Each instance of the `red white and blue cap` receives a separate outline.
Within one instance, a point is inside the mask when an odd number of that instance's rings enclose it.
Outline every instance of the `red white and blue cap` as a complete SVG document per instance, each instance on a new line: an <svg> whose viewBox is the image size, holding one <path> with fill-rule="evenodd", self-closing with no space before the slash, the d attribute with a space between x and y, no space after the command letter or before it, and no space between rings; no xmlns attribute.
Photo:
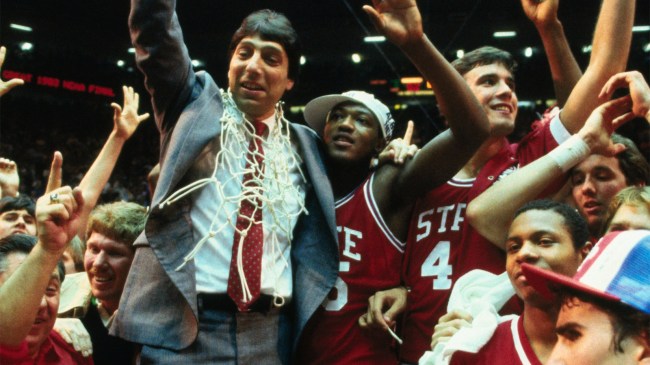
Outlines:
<svg viewBox="0 0 650 365"><path fill-rule="evenodd" d="M547 298L553 298L555 294L555 289L565 287L610 301L621 302L650 315L650 230L635 230L630 231L611 232L599 240L580 266L577 272L572 278L527 264L522 264L522 269L529 284Z"/></svg>
<svg viewBox="0 0 650 365"><path fill-rule="evenodd" d="M372 112L379 124L381 129L383 138L390 139L394 125L394 121L388 107L371 94L363 91L352 90L339 94L325 95L314 99L307 103L304 110L304 117L307 124L315 130L320 135L322 135L328 113L337 105L346 102L356 103L364 106Z"/></svg>

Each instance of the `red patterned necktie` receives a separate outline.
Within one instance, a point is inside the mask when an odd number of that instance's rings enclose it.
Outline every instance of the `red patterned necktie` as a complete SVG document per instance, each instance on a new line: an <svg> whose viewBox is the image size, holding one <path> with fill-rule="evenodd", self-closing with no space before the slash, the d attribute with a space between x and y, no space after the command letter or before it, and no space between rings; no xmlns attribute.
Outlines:
<svg viewBox="0 0 650 365"><path fill-rule="evenodd" d="M259 198L252 200L245 198L241 201L236 223L227 290L228 294L236 304L240 311L248 311L248 309L260 295L263 243L263 233L261 200ZM261 139L252 137L249 145L247 169L251 167L250 161L254 159L260 168L244 174L242 186L259 185L264 164L264 153ZM237 258L239 247L239 242L242 238L241 233L249 227L248 231L243 238L242 253L242 271L251 294L250 300L245 301ZM267 126L261 122L254 122L256 135L262 137ZM251 225L250 220L257 223Z"/></svg>

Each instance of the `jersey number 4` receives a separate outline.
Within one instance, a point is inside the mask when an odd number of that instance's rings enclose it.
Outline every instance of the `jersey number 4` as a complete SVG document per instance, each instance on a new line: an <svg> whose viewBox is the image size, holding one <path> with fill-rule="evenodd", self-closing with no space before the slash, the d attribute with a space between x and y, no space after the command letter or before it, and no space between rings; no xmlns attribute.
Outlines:
<svg viewBox="0 0 650 365"><path fill-rule="evenodd" d="M433 290L447 290L451 288L452 282L450 278L452 274L452 267L449 263L450 249L450 241L440 241L430 253L424 262L421 268L421 276L426 277L433 276Z"/></svg>

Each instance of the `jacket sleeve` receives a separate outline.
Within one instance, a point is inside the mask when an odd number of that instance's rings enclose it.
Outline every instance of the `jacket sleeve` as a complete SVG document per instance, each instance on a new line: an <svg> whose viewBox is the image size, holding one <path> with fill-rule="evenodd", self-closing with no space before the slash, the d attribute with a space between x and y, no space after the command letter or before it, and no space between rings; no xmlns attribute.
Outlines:
<svg viewBox="0 0 650 365"><path fill-rule="evenodd" d="M175 9L176 0L132 0L128 24L132 43L135 48L136 62L137 66L143 73L145 77L145 85L150 95L156 123L163 137L172 130L182 110L189 100L192 88L196 79L186 45L184 44L182 32Z"/></svg>

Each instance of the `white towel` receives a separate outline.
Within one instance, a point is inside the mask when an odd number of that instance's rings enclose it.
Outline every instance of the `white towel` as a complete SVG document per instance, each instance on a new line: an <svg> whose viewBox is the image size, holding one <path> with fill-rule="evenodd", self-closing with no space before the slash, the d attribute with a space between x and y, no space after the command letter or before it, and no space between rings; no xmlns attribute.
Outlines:
<svg viewBox="0 0 650 365"><path fill-rule="evenodd" d="M456 351L475 353L483 347L491 338L499 323L517 317L512 315L500 317L497 312L515 293L506 272L498 275L482 270L472 270L458 279L452 290L447 308L448 312L457 309L465 310L472 315L473 320L470 326L461 329L447 342L438 343L433 351L427 351L419 360L419 365L434 365L449 364L452 354Z"/></svg>

